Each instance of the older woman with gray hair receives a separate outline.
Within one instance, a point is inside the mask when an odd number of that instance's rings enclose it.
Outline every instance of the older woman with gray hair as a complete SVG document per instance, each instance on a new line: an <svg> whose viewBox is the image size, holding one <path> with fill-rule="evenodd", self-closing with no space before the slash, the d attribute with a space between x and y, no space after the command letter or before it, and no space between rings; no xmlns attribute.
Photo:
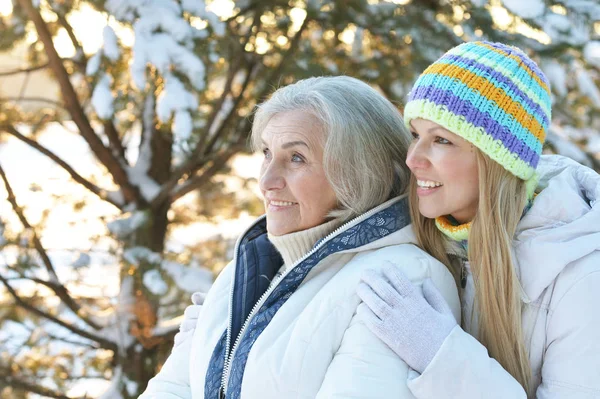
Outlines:
<svg viewBox="0 0 600 399"><path fill-rule="evenodd" d="M409 172L404 162L410 142L410 137L396 108L379 93L363 82L344 76L311 78L279 89L257 109L252 130L253 145L265 155L258 180L267 212L243 232L236 245L234 259L220 274L195 316L187 319L188 328L178 338L172 353L157 376L151 380L142 398L386 398L412 398L407 386L408 365L366 327L361 302L355 291L365 268L380 268L388 262L402 260L403 271L417 286L430 277L450 307L455 318L459 321L459 302L454 278L442 264L418 248L411 228L406 194ZM385 273L394 273L394 268L384 268Z"/></svg>

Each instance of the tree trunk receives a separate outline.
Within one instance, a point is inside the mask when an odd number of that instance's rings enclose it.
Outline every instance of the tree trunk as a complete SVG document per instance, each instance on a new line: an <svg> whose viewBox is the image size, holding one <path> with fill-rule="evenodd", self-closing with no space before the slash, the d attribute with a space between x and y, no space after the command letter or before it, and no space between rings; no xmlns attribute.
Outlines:
<svg viewBox="0 0 600 399"><path fill-rule="evenodd" d="M154 376L170 352L173 344L173 339L158 338L152 337L151 332L158 320L157 314L159 305L159 297L149 292L143 284L144 273L156 269L157 265L145 264L140 264L134 275L134 283L135 303L133 311L136 317L131 327L139 332L138 341L124 353L117 356L117 361L122 367L123 377L122 381L136 382L130 386L131 392L127 388L127 384L123 384L121 392L124 399L137 398L145 389L149 380ZM167 214L171 206L166 200L163 206L152 208L147 204L141 210L147 213L149 222L138 230L130 241L125 245L129 247L144 247L162 255L164 248L168 223ZM172 149L172 134L163 130L156 129L155 117L151 117L144 129L153 129L150 135L142 134L142 140L149 136L151 140L150 146L152 153L151 166L147 173L157 184L162 184L168 180L171 173ZM147 98L146 106L151 108L154 114L154 98ZM123 267L122 279L128 276L128 267Z"/></svg>

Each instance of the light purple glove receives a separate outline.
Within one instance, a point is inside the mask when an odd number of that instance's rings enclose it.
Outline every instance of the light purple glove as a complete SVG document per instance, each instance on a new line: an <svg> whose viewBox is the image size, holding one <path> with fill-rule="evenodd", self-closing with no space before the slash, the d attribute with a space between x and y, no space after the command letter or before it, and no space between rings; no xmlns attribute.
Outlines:
<svg viewBox="0 0 600 399"><path fill-rule="evenodd" d="M457 324L450 308L431 280L427 279L423 282L422 293L411 282L398 267L391 263L383 268L383 274L372 270L367 270L362 277L357 290L359 296L367 306L365 310L366 323L369 329L384 342L413 369L421 373L425 370L451 331Z"/></svg>
<svg viewBox="0 0 600 399"><path fill-rule="evenodd" d="M179 332L175 335L174 340L174 347L178 346L185 341L185 338L192 335L197 323L198 316L202 307L206 294L200 292L196 292L191 295L192 304L185 309L184 314L184 318L180 326Z"/></svg>

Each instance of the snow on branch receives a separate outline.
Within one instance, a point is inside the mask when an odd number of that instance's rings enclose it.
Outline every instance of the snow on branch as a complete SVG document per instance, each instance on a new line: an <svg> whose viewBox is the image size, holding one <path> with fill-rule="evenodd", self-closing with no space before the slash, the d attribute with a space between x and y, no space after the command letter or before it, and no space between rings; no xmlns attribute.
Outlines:
<svg viewBox="0 0 600 399"><path fill-rule="evenodd" d="M112 234L118 238L125 238L132 234L138 229L148 222L148 218L147 214L143 211L134 211L134 212L125 214L121 217L112 221L107 224L107 227L111 234Z"/></svg>
<svg viewBox="0 0 600 399"><path fill-rule="evenodd" d="M146 93L142 115L142 129L140 141L138 157L133 167L127 167L127 171L128 177L132 184L138 187L142 196L146 201L151 202L160 190L159 184L147 174L151 166L153 160L152 141L152 136L155 132L154 125L155 99L153 93Z"/></svg>
<svg viewBox="0 0 600 399"><path fill-rule="evenodd" d="M105 327L96 333L101 336L106 340L112 342L120 353L125 353L128 348L135 343L135 339L130 333L130 322L134 320L135 316L133 310L136 301L134 293L134 282L132 276L127 276L121 280L121 288L115 304L111 311L101 316L94 315L94 321Z"/></svg>
<svg viewBox="0 0 600 399"><path fill-rule="evenodd" d="M138 383L127 378L127 375L123 373L121 366L117 366L113 371L113 375L111 379L111 383L107 389L98 399L124 399L121 393L121 386L125 386L124 387L127 393L131 396L135 395L138 390Z"/></svg>
<svg viewBox="0 0 600 399"><path fill-rule="evenodd" d="M587 62L595 67L600 68L600 41L589 41L585 46L583 52L584 57Z"/></svg>
<svg viewBox="0 0 600 399"><path fill-rule="evenodd" d="M513 13L518 16L525 19L530 19L535 18L541 16L544 12L546 8L545 2L542 0L530 0L526 1L518 0L503 0L502 2L505 7Z"/></svg>
<svg viewBox="0 0 600 399"><path fill-rule="evenodd" d="M70 266L76 269L84 268L89 266L91 262L91 258L89 254L82 252L80 252L78 256L73 262Z"/></svg>
<svg viewBox="0 0 600 399"><path fill-rule="evenodd" d="M574 46L580 46L585 44L590 38L590 31L588 26L577 22L579 16L571 13L565 15L549 12L536 19L536 23L540 25L545 33L550 37L553 44L564 43ZM524 2L520 2L523 4L528 4Z"/></svg>
<svg viewBox="0 0 600 399"><path fill-rule="evenodd" d="M192 265L186 266L176 262L166 260L162 262L162 269L172 278L179 288L189 293L193 293L198 291L203 292L207 292L210 288L213 282L213 274L211 270L205 267L200 266L197 262L192 262Z"/></svg>
<svg viewBox="0 0 600 399"><path fill-rule="evenodd" d="M220 129L231 113L235 106L235 103L232 95L228 94L224 100L221 107L217 113L213 122L210 127L209 133L209 137L214 136Z"/></svg>
<svg viewBox="0 0 600 399"><path fill-rule="evenodd" d="M167 74L165 77L165 84L163 90L160 94L157 101L157 115L160 121L164 123L168 121L175 112L175 117L173 131L177 140L185 141L191 136L193 126L190 112L196 109L198 105L196 97L186 90L182 82L173 75Z"/></svg>
<svg viewBox="0 0 600 399"><path fill-rule="evenodd" d="M121 366L117 366L113 371L113 376L111 382L109 386L106 390L98 399L123 399L120 390L122 375L122 370Z"/></svg>
<svg viewBox="0 0 600 399"><path fill-rule="evenodd" d="M137 267L143 262L153 264L160 264L162 258L160 254L156 253L145 247L133 247L125 250L123 254L123 258L130 264Z"/></svg>
<svg viewBox="0 0 600 399"><path fill-rule="evenodd" d="M553 59L549 59L542 62L541 66L544 72L547 76L550 82L552 90L561 97L567 96L567 73L564 66L557 61Z"/></svg>
<svg viewBox="0 0 600 399"><path fill-rule="evenodd" d="M196 0L184 2L183 8L176 2L167 0L155 1L131 0L127 1L115 0L109 0L106 5L107 10L118 19L125 20L133 24L135 36L134 53L134 58L130 68L134 84L142 91L146 85L146 68L148 64L153 64L162 75L173 69L185 75L196 90L203 90L205 86L205 66L201 59L194 53L192 48L195 38L206 37L205 28L200 29L193 26L184 17L184 11L201 18L205 19L217 34L225 33L223 24L214 13L207 11L203 1Z"/></svg>
<svg viewBox="0 0 600 399"><path fill-rule="evenodd" d="M593 167L588 156L578 145L572 142L565 137L566 134L560 126L553 125L551 130L548 131L547 138L548 144L552 146L558 154L568 157L588 167Z"/></svg>
<svg viewBox="0 0 600 399"><path fill-rule="evenodd" d="M104 53L108 59L114 62L118 60L120 56L120 50L117 37L114 31L111 27L107 25L103 30L103 37L104 45L103 47Z"/></svg>
<svg viewBox="0 0 600 399"><path fill-rule="evenodd" d="M97 52L91 57L90 58L86 66L86 75L89 76L95 75L99 70L101 65L102 57L102 49L101 49Z"/></svg>
<svg viewBox="0 0 600 399"><path fill-rule="evenodd" d="M107 120L111 119L114 112L114 98L110 87L111 83L111 79L108 74L104 73L98 81L93 91L91 102L99 118L103 120Z"/></svg>
<svg viewBox="0 0 600 399"><path fill-rule="evenodd" d="M161 255L144 247L133 247L124 251L123 258L127 262L133 266L138 267L143 263L147 263L159 266L161 269L155 269L144 273L143 282L147 289L155 295L163 295L167 293L168 289L168 285L163 278L163 273L171 278L179 289L189 293L199 292L207 292L213 283L213 274L211 270L200 265L195 260L189 265L184 265L174 261L163 259Z"/></svg>
<svg viewBox="0 0 600 399"><path fill-rule="evenodd" d="M588 70L578 62L575 62L575 68L576 78L579 90L582 94L588 97L593 103L595 107L600 108L600 91L598 87L595 83Z"/></svg>
<svg viewBox="0 0 600 399"><path fill-rule="evenodd" d="M131 184L138 187L142 196L146 201L151 202L156 196L160 190L160 186L151 177L147 175L146 171L136 165L136 167L132 168L127 168L126 170L129 180Z"/></svg>

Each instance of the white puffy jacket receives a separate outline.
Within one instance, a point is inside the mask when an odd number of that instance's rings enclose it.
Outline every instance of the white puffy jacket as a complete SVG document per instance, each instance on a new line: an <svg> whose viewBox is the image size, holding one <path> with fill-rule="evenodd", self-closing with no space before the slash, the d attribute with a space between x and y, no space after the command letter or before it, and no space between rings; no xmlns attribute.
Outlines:
<svg viewBox="0 0 600 399"><path fill-rule="evenodd" d="M533 373L534 391L528 396L540 399L585 399L600 398L600 176L592 170L562 156L542 156L538 169L542 190L518 226L513 247L517 270L522 287L524 337ZM452 332L422 375L411 370L408 386L417 398L526 398L526 394L517 381L494 360L489 357L486 349L468 333L476 334L475 328L465 326L467 333L457 326ZM472 309L473 295L468 294L468 287L472 285L472 277L468 276L466 293L463 297L463 308Z"/></svg>
<svg viewBox="0 0 600 399"><path fill-rule="evenodd" d="M413 398L407 386L408 366L390 349L367 329L363 322L360 301L355 292L361 273L367 268L380 269L387 260L402 264L403 271L417 286L426 278L431 278L450 305L456 318L460 320L460 305L454 279L443 265L412 244L415 240L409 221L406 196L391 200L343 226L317 244L310 253L285 272L259 300L241 329L240 340L234 346L235 336L229 338L233 351L231 364L223 366L224 357L219 348L226 345L227 331L231 331L232 309L237 306L233 298L252 285L241 287L231 280L241 279L239 264L244 264L241 255L223 270L208 294L198 318L195 330L175 348L158 375L152 379L141 399L218 398L221 385L226 386L225 397L230 398L379 398ZM269 309L270 298L277 298L279 292L286 299ZM290 288L299 275L298 287Z"/></svg>

